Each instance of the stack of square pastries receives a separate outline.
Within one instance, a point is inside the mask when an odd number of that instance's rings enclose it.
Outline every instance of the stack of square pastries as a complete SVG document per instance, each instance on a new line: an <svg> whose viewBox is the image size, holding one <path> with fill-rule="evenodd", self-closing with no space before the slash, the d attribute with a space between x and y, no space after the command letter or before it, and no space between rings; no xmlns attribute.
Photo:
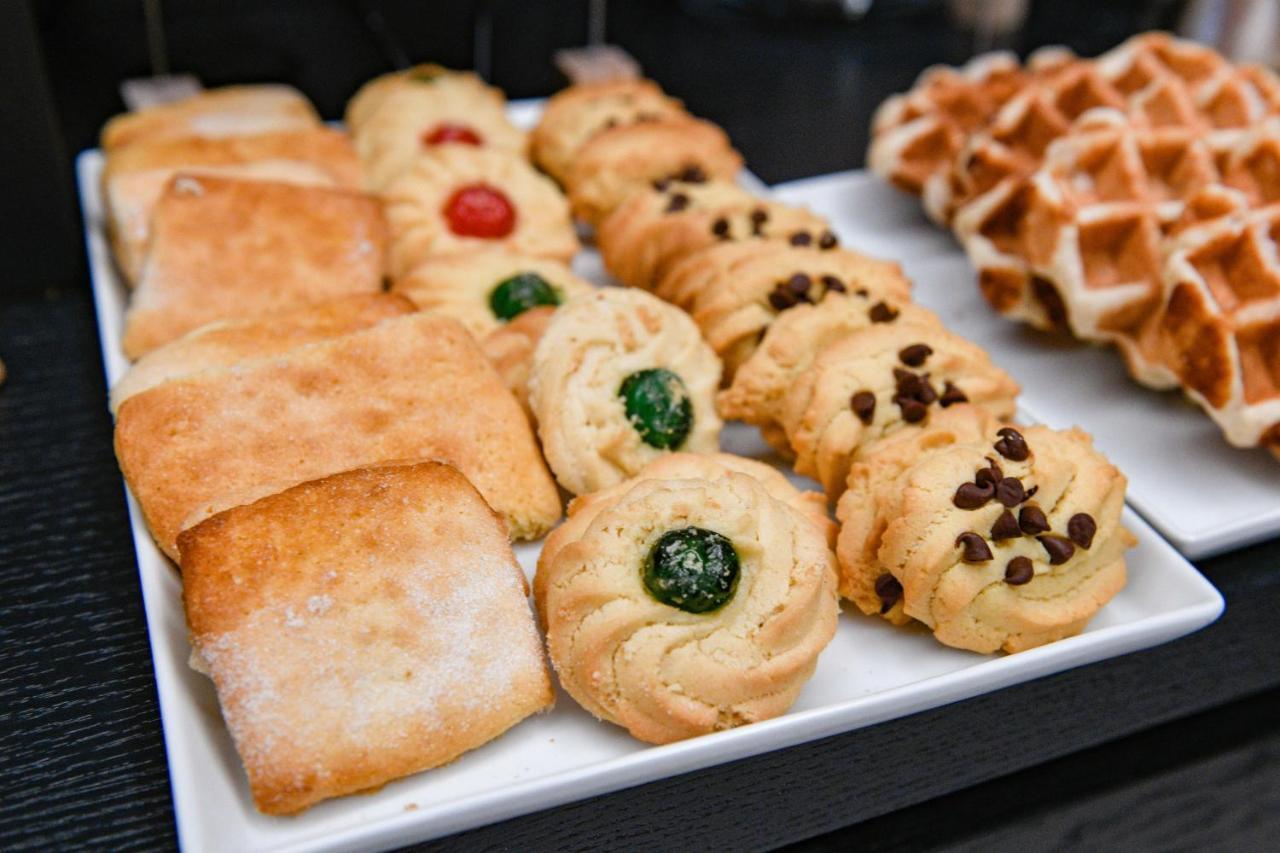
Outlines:
<svg viewBox="0 0 1280 853"><path fill-rule="evenodd" d="M112 390L117 458L160 549L180 565L194 662L212 677L258 808L271 815L297 812L325 798L374 787L401 776L450 761L552 703L550 675L509 538L538 538L561 517L560 499L523 412L464 325L448 316L418 312L408 298L384 292L388 231L379 199L365 191L364 171L347 134L324 127L300 93L275 85L214 90L184 101L115 118L102 133L108 228L120 271L132 290L123 342L133 367Z"/></svg>

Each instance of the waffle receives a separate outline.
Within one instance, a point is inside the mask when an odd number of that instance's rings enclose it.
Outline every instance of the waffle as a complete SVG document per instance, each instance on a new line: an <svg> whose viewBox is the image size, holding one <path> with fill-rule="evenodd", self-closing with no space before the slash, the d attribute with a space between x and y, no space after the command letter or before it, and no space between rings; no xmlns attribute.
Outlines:
<svg viewBox="0 0 1280 853"><path fill-rule="evenodd" d="M1172 239L1164 271L1163 299L1153 326L1157 354L1188 393L1218 423L1228 441L1237 446L1264 446L1280 458L1280 257L1276 251L1280 236L1280 204L1225 217L1186 231Z"/></svg>
<svg viewBox="0 0 1280 853"><path fill-rule="evenodd" d="M926 210L937 222L949 222L956 212L1002 183L1028 174L1039 167L1051 142L1064 135L1092 109L1109 108L1121 111L1134 127L1153 129L1179 127L1200 135L1211 149L1220 153L1232 147L1243 131L1277 110L1280 81L1264 68L1232 66L1211 49L1158 32L1135 37L1094 60L1063 61L1058 53L1035 58L1026 85L995 113L989 123L966 138L945 175L928 182L923 192Z"/></svg>

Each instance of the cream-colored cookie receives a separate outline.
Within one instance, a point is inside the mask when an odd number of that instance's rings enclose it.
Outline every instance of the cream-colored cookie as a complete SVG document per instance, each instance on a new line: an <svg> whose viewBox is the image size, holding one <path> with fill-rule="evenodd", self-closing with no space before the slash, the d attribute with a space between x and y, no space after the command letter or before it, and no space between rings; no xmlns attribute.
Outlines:
<svg viewBox="0 0 1280 853"><path fill-rule="evenodd" d="M528 382L533 363L533 355L538 343L554 318L556 309L549 306L533 308L523 312L513 320L497 328L480 342L482 349L504 383L519 403L536 430L536 424L529 400Z"/></svg>
<svg viewBox="0 0 1280 853"><path fill-rule="evenodd" d="M697 453L717 452L721 422L715 411L714 396L720 377L720 363L689 317L678 309L642 291L609 287L573 300L561 307L536 348L530 382L530 398L545 456L562 487L578 495L614 485L633 475L660 454L680 450Z"/></svg>
<svg viewBox="0 0 1280 853"><path fill-rule="evenodd" d="M697 172L657 181L635 191L601 223L596 239L607 271L628 285L652 289L677 261L701 249L727 241L785 239L801 244L832 248L839 242L824 220L809 211L760 198L727 180L707 180Z"/></svg>
<svg viewBox="0 0 1280 853"><path fill-rule="evenodd" d="M582 146L597 133L614 127L686 115L683 105L677 100L666 96L657 84L650 80L614 80L570 86L549 98L538 124L530 135L530 150L534 162L545 172L563 183L574 158Z"/></svg>
<svg viewBox="0 0 1280 853"><path fill-rule="evenodd" d="M696 170L707 177L734 180L742 165L742 158L732 147L724 131L712 123L690 117L675 117L618 126L598 132L578 150L570 165L564 181L575 216L593 225L598 224L624 201L629 194L656 181Z"/></svg>
<svg viewBox="0 0 1280 853"><path fill-rule="evenodd" d="M901 614L924 623L943 644L984 653L1024 650L1079 633L1095 613L1125 585L1124 551L1137 541L1121 524L1125 477L1093 448L1089 436L1078 429L1058 431L1043 427L989 429L978 442L966 434L972 424L927 448L901 443L869 456L850 478L850 491L842 501L840 554L844 588L865 611L877 606L867 593L868 580L881 609L901 608Z"/></svg>
<svg viewBox="0 0 1280 853"><path fill-rule="evenodd" d="M436 65L420 65L407 70L384 75L366 83L349 102L346 117L370 190L381 191L407 169L421 152L442 145L463 145L499 149L522 157L526 146L526 135L511 124L506 114L506 100L501 91L488 85L475 73L452 71Z"/></svg>
<svg viewBox="0 0 1280 853"><path fill-rule="evenodd" d="M834 561L821 530L751 476L727 470L712 479L644 479L630 484L610 499L576 502L571 521L550 538L540 558L535 585L552 661L567 692L594 716L622 725L637 739L665 743L778 716L788 709L815 668L818 655L834 635L837 615Z"/></svg>
<svg viewBox="0 0 1280 853"><path fill-rule="evenodd" d="M461 145L440 146L419 155L412 165L389 185L382 195L392 238L388 261L392 277L404 276L430 256L485 249L498 250L568 261L580 248L566 200L551 180L535 171L523 158L504 151Z"/></svg>
<svg viewBox="0 0 1280 853"><path fill-rule="evenodd" d="M187 98L116 116L105 125L100 136L101 147L108 152L139 142L149 142L187 137L218 138L303 130L321 127L321 121L314 108L304 95L292 87L276 84L257 84L210 89Z"/></svg>
<svg viewBox="0 0 1280 853"><path fill-rule="evenodd" d="M915 325L899 321L875 324L844 336L820 353L789 389L781 410L781 421L796 456L796 471L817 478L833 500L844 490L850 464L861 450L899 429L927 426L933 413L965 401L989 410L997 417L1008 418L1014 414L1019 386L1009 375L995 366L982 348L934 324Z"/></svg>
<svg viewBox="0 0 1280 853"><path fill-rule="evenodd" d="M768 240L725 244L694 254L674 266L656 292L687 308L708 341L725 362L725 377L728 381L756 349L768 327L779 314L800 304L822 301L828 294L853 296L866 301L866 309L871 320L893 318L900 305L910 300L910 285L897 264L876 259L848 249L790 245L784 241Z"/></svg>
<svg viewBox="0 0 1280 853"><path fill-rule="evenodd" d="M856 291L828 294L816 303L800 303L779 313L767 329L758 347L734 372L732 383L717 396L718 411L725 420L739 420L758 426L766 440L784 456L791 456L792 451L781 423L782 411L787 392L822 350L843 337L872 325L870 296ZM940 325L938 318L929 310L908 302L894 304L895 322L917 325Z"/></svg>
<svg viewBox="0 0 1280 853"><path fill-rule="evenodd" d="M214 681L221 711L243 762L255 804L265 814L293 814L323 799L371 789L406 775L448 763L554 702L550 676L527 600L524 578L508 543L503 523L461 473L446 464L431 461L352 470L302 484L210 518L180 535L183 596L195 661Z"/></svg>
<svg viewBox="0 0 1280 853"><path fill-rule="evenodd" d="M394 281L391 289L410 299L421 308L457 318L480 341L524 311L540 305L558 305L571 298L592 292L595 286L571 272L568 266L556 260L498 251L478 251L428 258Z"/></svg>
<svg viewBox="0 0 1280 853"><path fill-rule="evenodd" d="M248 503L292 485L345 470L401 459L436 458L454 465L475 484L490 505L506 518L513 539L539 538L561 517L560 499L526 418L470 335L456 320L424 312L388 319L372 327L291 350L283 354L204 371L158 385L123 402L116 415L115 446L118 461L150 531L166 554L174 556L179 531L227 507Z"/></svg>

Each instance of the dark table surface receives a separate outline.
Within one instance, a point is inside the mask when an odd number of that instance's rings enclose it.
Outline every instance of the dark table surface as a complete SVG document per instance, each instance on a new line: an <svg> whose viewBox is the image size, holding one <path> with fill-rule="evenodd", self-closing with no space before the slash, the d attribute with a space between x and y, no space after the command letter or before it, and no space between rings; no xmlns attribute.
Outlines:
<svg viewBox="0 0 1280 853"><path fill-rule="evenodd" d="M1267 848L1280 828L1280 539L1196 563L1227 599L1226 614L1211 627L1175 642L873 727L486 827L429 845L443 849L766 848L802 841L810 848L1127 849ZM122 487L115 464L92 304L82 275L0 295L0 353L10 374L0 394L0 849L152 849L175 845L173 816L147 638ZM926 56L945 59L962 50L949 35L889 28L872 36L782 29L766 24L730 28L713 16L672 22L672 6L611 25L650 72L697 111L723 124L757 172L771 182L860 165L869 113L882 96L907 84ZM905 61L893 53L914 40L916 53Z"/></svg>

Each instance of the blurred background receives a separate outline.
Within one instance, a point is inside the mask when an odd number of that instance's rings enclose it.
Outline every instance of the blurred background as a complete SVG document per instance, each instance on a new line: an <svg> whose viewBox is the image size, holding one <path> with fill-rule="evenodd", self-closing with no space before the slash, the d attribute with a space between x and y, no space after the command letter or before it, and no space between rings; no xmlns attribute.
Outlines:
<svg viewBox="0 0 1280 853"><path fill-rule="evenodd" d="M546 96L567 82L551 60L555 51L601 39L626 49L664 88L727 130L752 170L769 183L862 166L872 111L885 96L905 88L930 64L962 62L975 53L1000 48L1024 54L1042 45L1063 44L1086 56L1099 53L1134 33L1155 28L1177 31L1215 45L1234 58L1275 63L1280 26L1277 0L545 0L453 0L10 0L0 5L0 73L7 82L0 95L5 193L0 194L0 288L29 290L84 278L71 163L76 153L94 145L102 122L123 109L121 82L162 72L194 75L206 86L269 81L291 83L308 95L327 118L339 119L345 102L362 81L399 65L428 60L459 68L474 68L514 98Z"/></svg>

